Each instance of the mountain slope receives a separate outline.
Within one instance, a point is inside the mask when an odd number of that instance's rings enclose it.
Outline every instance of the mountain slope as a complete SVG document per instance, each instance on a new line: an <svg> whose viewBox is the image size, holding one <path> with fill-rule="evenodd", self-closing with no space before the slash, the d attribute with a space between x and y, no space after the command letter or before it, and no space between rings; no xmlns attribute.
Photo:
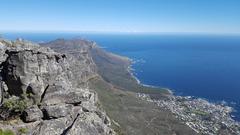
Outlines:
<svg viewBox="0 0 240 135"><path fill-rule="evenodd" d="M83 54L79 55L79 59L75 59L72 55L67 55L55 52L49 48L41 47L39 45L19 39L15 41L9 41L0 39L0 90L0 130L9 130L14 133L19 134L23 134L46 135L63 135L67 134L72 135L80 135L78 134L89 135L97 134L106 135L115 134L113 130L110 127L111 123L109 119L101 108L99 108L97 94L88 88L87 85L90 79L96 77L97 74L92 67L91 63L87 56ZM81 55L82 57L83 61L79 60Z"/></svg>
<svg viewBox="0 0 240 135"><path fill-rule="evenodd" d="M94 90L98 93L100 102L107 113L113 121L113 126L116 131L120 134L133 135L157 135L171 135L175 134L184 135L192 135L196 134L194 131L177 119L168 111L160 108L154 104L141 100L137 99L136 93L146 93L157 99L159 98L163 99L168 98L169 92L163 89L145 87L138 84L129 71L129 66L131 62L128 58L122 57L105 51L101 49L97 46L95 42L85 40L77 39L69 40L60 39L41 45L50 47L56 51L74 55L76 57L82 50L87 48L88 50L84 51L92 58L99 76L90 80L89 87ZM72 53L73 47L76 52L79 51L79 53Z"/></svg>

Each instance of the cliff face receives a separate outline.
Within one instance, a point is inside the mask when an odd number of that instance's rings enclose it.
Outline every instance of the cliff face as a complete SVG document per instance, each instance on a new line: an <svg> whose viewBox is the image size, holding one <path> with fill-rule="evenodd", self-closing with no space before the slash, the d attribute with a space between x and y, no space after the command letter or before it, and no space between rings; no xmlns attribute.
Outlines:
<svg viewBox="0 0 240 135"><path fill-rule="evenodd" d="M73 56L83 63L86 63L82 65L84 65L88 64L90 69L96 73L106 81L118 87L120 82L132 84L136 83L137 84L136 80L133 78L130 72L126 70L131 64L131 60L129 58L117 55L106 51L100 48L96 43L97 42L82 39L74 38L76 39L67 40L63 39L59 39L46 43L41 44L41 46L44 46L49 47L57 52L64 53L68 54ZM122 76L118 73L123 73L123 71L125 75L124 77L120 79L119 76ZM131 89L128 84L126 89ZM125 82L124 80L125 78L130 78ZM107 72L102 72L105 71Z"/></svg>
<svg viewBox="0 0 240 135"><path fill-rule="evenodd" d="M71 71L75 73L73 74L78 74L79 77L80 75L80 79L76 78L73 80L72 81L72 82L75 81L75 84L87 84L84 82L86 82L90 79L95 77L98 76L97 71L96 73L97 68L92 59L91 55L89 54L89 50L94 47L91 45L89 45L88 41L82 40L72 40L58 39L56 40L55 40L46 44L41 44L41 46L44 46L49 47L55 51L61 53L68 55L69 59L69 61L68 62L76 66L71 67Z"/></svg>
<svg viewBox="0 0 240 135"><path fill-rule="evenodd" d="M169 94L166 90L147 87L138 84L129 71L129 67L131 62L128 58L116 55L106 51L98 47L95 42L86 40L78 39L74 39L68 40L60 39L46 43L40 45L46 46L51 48L57 52L64 53L71 55L78 59L80 61L84 62L84 59L88 59L89 63L96 63L89 66L101 77L94 78L89 81L89 87L93 89L98 93L101 104L106 111L113 122L112 125L117 133L127 135L172 135L176 134L183 135L193 135L198 134L172 115L171 112L159 107L154 104L141 100L136 96L136 93L146 93L157 98L165 99L168 98Z"/></svg>
<svg viewBox="0 0 240 135"><path fill-rule="evenodd" d="M88 80L96 76L95 67L91 59L83 49L81 53L76 53L74 56L57 53L50 49L25 41L19 40L11 42L4 40L0 40L0 101L1 105L0 110L0 127L3 129L8 129L12 130L16 133L23 129L27 129L27 134L44 135L57 135L62 134L77 135L81 134L85 135L102 134L115 134L110 127L110 121L104 112L97 107L98 100L96 93L88 89L87 84ZM21 117L21 120L16 120L14 123L10 122L17 116ZM3 124L2 120L6 120Z"/></svg>
<svg viewBox="0 0 240 135"><path fill-rule="evenodd" d="M106 111L113 122L113 127L117 133L121 134L132 135L186 135L209 134L222 134L226 135L231 134L239 134L238 123L233 122L228 112L229 108L222 107L211 104L206 101L197 99L190 99L187 97L174 96L165 89L142 86L134 79L131 73L129 67L131 61L127 58L110 53L98 47L95 42L80 39L64 40L63 38L40 45L50 47L57 52L69 54L77 59L81 64L80 65L84 66L84 71L88 71L83 80L88 80L89 87L96 91L98 94L103 107ZM78 74L83 74L77 68ZM214 115L208 115L213 113L214 111ZM92 79L95 76L100 76Z"/></svg>

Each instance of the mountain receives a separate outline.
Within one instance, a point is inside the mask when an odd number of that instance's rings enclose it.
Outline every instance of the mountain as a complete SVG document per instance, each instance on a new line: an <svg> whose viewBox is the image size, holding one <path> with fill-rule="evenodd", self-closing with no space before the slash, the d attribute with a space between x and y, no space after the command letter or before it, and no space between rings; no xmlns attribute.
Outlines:
<svg viewBox="0 0 240 135"><path fill-rule="evenodd" d="M159 88L155 88L147 87L138 84L137 80L133 77L129 67L132 62L129 58L113 54L102 49L95 42L87 40L75 38L71 40L59 39L46 43L41 44L41 46L49 47L57 52L59 52L71 55L78 59L82 52L83 53L91 58L96 71L99 75L95 78L92 78L89 82L89 87L97 92L100 101L102 106L112 120L112 125L115 130L118 134L131 135L170 135L175 134L188 135L186 134L193 135L197 133L180 121L173 115L169 111L161 109L156 105L139 99L136 95L136 93L145 93L150 94L152 98L157 99L168 99L171 94L167 90Z"/></svg>
<svg viewBox="0 0 240 135"><path fill-rule="evenodd" d="M112 127L117 134L132 135L193 135L197 134L216 135L235 135L240 134L240 123L231 118L232 108L224 105L212 103L200 98L176 96L171 93L168 89L148 87L139 83L132 73L131 66L133 62L131 59L108 52L99 47L96 42L77 38L69 40L61 39L42 44L42 46L49 47L58 52L68 54L80 60L81 60L80 56L84 55L91 59L89 62L94 70L98 75L92 78L88 82L88 88L95 90L98 95L101 107L106 111L112 122Z"/></svg>
<svg viewBox="0 0 240 135"><path fill-rule="evenodd" d="M132 60L126 57L117 55L106 51L100 48L95 42L77 38L71 40L59 39L46 43L37 44L20 39L14 41L0 40L0 134L57 135L130 135L195 135L199 134L214 135L236 135L240 134L240 124L231 118L232 108L224 105L211 103L202 99L189 97L175 96L168 89L148 87L140 84L133 75L131 69Z"/></svg>
<svg viewBox="0 0 240 135"><path fill-rule="evenodd" d="M43 47L33 43L19 39L15 41L9 41L0 39L0 44L0 99L1 103L0 112L0 123L1 133L7 132L13 134L56 135L66 135L64 134L75 135L79 134L88 135L98 134L107 135L111 135L116 133L111 129L111 122L109 118L99 106L99 104L96 92L87 87L87 83L89 80L97 75L92 61L87 54L81 53L77 59L70 55L66 54L57 53L49 48Z"/></svg>

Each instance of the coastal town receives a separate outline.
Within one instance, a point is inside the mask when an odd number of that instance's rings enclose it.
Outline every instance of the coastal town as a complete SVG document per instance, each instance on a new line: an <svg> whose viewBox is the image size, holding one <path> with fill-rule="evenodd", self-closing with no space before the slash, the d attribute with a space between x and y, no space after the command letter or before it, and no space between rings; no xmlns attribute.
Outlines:
<svg viewBox="0 0 240 135"><path fill-rule="evenodd" d="M169 110L179 119L181 120L196 132L201 134L210 135L214 135L219 134L220 130L222 132L226 131L226 133L234 135L240 135L240 123L232 119L231 115L230 115L233 110L231 107L223 105L224 104L217 104L211 103L205 100L200 98L196 98L188 96L185 97L181 96L175 96L171 95L168 99L162 99L164 100L158 99L159 100L153 99L149 96L149 95L141 93L137 93L137 97L143 100L154 103L158 106L164 109Z"/></svg>

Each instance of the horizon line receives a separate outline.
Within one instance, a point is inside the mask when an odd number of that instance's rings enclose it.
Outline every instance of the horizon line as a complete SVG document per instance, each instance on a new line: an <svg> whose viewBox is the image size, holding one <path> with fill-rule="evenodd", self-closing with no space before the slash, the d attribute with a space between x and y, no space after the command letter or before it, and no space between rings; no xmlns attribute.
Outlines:
<svg viewBox="0 0 240 135"><path fill-rule="evenodd" d="M187 32L189 31L181 32L160 32L142 31L75 31L67 30L69 31L61 30L56 30L48 31L42 30L44 31L36 30L28 30L24 31L16 30L0 30L0 35L4 35L4 33L36 33L44 33L49 34L53 33L54 34L58 33L77 34L96 34L185 34L190 35L188 34L199 35L240 35L240 32L197 32L199 31L193 32Z"/></svg>

